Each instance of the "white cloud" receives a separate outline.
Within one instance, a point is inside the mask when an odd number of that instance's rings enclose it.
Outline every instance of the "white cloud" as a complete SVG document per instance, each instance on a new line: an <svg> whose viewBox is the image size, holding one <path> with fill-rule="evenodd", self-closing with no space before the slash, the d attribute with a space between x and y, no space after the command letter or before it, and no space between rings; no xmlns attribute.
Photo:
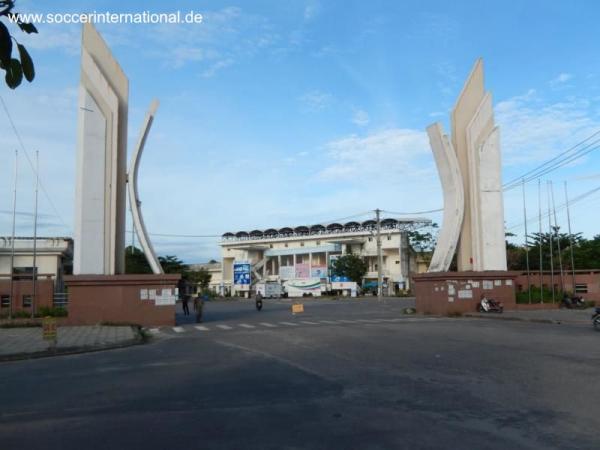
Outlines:
<svg viewBox="0 0 600 450"><path fill-rule="evenodd" d="M550 81L550 85L553 86L557 86L561 84L563 84L567 82L573 78L573 75L569 73L560 73L558 76Z"/></svg>
<svg viewBox="0 0 600 450"><path fill-rule="evenodd" d="M333 160L333 164L321 171L319 175L321 179L351 179L358 176L376 177L373 180L389 179L402 176L411 177L424 171L430 172L427 164L422 164L424 155L430 157L425 159L427 163L431 162L428 140L425 132L417 130L393 128L376 132L363 137L354 135L331 142L326 145L329 157Z"/></svg>
<svg viewBox="0 0 600 450"><path fill-rule="evenodd" d="M368 125L370 121L370 117L369 117L368 113L363 110L359 109L355 109L353 113L352 122L357 125L362 127Z"/></svg>
<svg viewBox="0 0 600 450"><path fill-rule="evenodd" d="M202 73L202 77L209 78L215 75L217 72L234 64L234 60L232 58L220 60L211 65L209 68Z"/></svg>
<svg viewBox="0 0 600 450"><path fill-rule="evenodd" d="M304 18L307 22L313 19L319 14L321 10L321 6L319 2L315 0L311 0L305 7L304 12Z"/></svg>
<svg viewBox="0 0 600 450"><path fill-rule="evenodd" d="M302 95L299 99L303 105L304 109L312 112L322 110L328 107L332 104L334 98L330 93L322 92L317 90L313 90Z"/></svg>
<svg viewBox="0 0 600 450"><path fill-rule="evenodd" d="M433 118L442 117L443 117L447 114L445 113L440 111L437 111L429 113L429 117Z"/></svg>
<svg viewBox="0 0 600 450"><path fill-rule="evenodd" d="M569 148L578 142L584 139L600 128L600 123L590 111L590 105L587 100L570 97L564 101L560 102L549 103L540 98L533 89L524 95L516 96L498 103L495 109L497 122L501 128L501 137L503 156L503 163L508 166L543 161Z"/></svg>

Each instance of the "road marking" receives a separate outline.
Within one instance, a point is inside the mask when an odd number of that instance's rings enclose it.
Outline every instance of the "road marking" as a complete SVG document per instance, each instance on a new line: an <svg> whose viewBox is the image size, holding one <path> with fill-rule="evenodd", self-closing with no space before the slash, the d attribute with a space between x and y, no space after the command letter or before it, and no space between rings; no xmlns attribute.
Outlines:
<svg viewBox="0 0 600 450"><path fill-rule="evenodd" d="M280 324L290 326L297 326L297 324L296 323L286 322L279 322Z"/></svg>
<svg viewBox="0 0 600 450"><path fill-rule="evenodd" d="M232 327L225 325L217 325L218 328L225 330L231 330L232 328Z"/></svg>
<svg viewBox="0 0 600 450"><path fill-rule="evenodd" d="M262 322L264 323L258 323L261 325L267 327L275 327L278 326L270 323L266 323Z"/></svg>
<svg viewBox="0 0 600 450"><path fill-rule="evenodd" d="M255 328L255 326L254 325L244 324L239 324L239 327L248 328Z"/></svg>
<svg viewBox="0 0 600 450"><path fill-rule="evenodd" d="M154 334L158 334L160 331L160 329L158 328L152 328L148 331L150 331L150 333Z"/></svg>
<svg viewBox="0 0 600 450"><path fill-rule="evenodd" d="M365 323L377 323L377 322L371 319L357 319L358 322Z"/></svg>
<svg viewBox="0 0 600 450"><path fill-rule="evenodd" d="M335 321L325 320L321 320L318 322L325 324L337 324L339 323Z"/></svg>
<svg viewBox="0 0 600 450"><path fill-rule="evenodd" d="M344 323L351 324L353 324L358 323L354 320L352 320L340 319L339 322Z"/></svg>
<svg viewBox="0 0 600 450"><path fill-rule="evenodd" d="M300 323L311 325L318 325L318 323L309 321L300 321Z"/></svg>
<svg viewBox="0 0 600 450"><path fill-rule="evenodd" d="M183 333L185 330L181 327L173 327L173 331L176 333Z"/></svg>
<svg viewBox="0 0 600 450"><path fill-rule="evenodd" d="M196 329L202 331L209 331L211 330L208 327L204 326L197 325L199 326L195 326Z"/></svg>

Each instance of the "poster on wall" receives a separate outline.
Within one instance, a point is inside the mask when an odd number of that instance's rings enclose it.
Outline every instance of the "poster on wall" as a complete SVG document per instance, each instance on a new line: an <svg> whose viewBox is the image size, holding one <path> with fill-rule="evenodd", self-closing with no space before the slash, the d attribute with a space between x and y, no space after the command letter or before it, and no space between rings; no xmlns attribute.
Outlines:
<svg viewBox="0 0 600 450"><path fill-rule="evenodd" d="M295 274L296 278L310 278L310 275L309 264L303 263L299 264L296 264L295 269Z"/></svg>
<svg viewBox="0 0 600 450"><path fill-rule="evenodd" d="M321 266L317 266L313 265L311 269L311 277L314 278L326 278L328 274L327 272L327 268L325 265Z"/></svg>
<svg viewBox="0 0 600 450"><path fill-rule="evenodd" d="M234 285L245 287L249 287L251 283L251 267L250 263L246 262L235 262L233 266L234 278Z"/></svg>
<svg viewBox="0 0 600 450"><path fill-rule="evenodd" d="M282 280L286 280L295 278L295 271L294 266L281 266L279 269L279 275Z"/></svg>

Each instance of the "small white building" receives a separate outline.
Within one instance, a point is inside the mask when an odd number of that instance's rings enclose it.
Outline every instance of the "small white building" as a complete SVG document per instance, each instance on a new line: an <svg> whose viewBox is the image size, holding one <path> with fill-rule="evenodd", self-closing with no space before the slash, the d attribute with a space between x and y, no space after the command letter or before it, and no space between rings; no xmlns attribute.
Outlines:
<svg viewBox="0 0 600 450"><path fill-rule="evenodd" d="M201 269L207 270L211 277L209 285L209 289L216 293L220 293L222 290L222 264L218 262L210 262L208 263L189 264L188 268L193 271L198 271Z"/></svg>
<svg viewBox="0 0 600 450"><path fill-rule="evenodd" d="M367 261L368 269L363 281L363 287L376 285L378 268L376 230L376 223L373 219L362 222L335 223L238 232L224 234L220 244L222 251L222 269L219 294L245 295L254 283L263 280L283 282L292 279L318 278L327 283L330 279L329 270L333 259L352 252ZM430 219L382 219L381 230L383 265L383 286L386 293L393 294L410 287L410 274L418 269L415 261L408 249L408 231L425 224L431 224ZM242 267L245 265L251 273L251 284L240 285L234 283L234 267Z"/></svg>
<svg viewBox="0 0 600 450"><path fill-rule="evenodd" d="M53 278L55 286L55 293L64 291L63 276L72 272L73 240L67 237L38 237L36 241L35 256L35 264L38 277ZM21 278L32 277L34 272L34 241L32 237L16 237L14 243L14 275ZM11 269L12 237L0 237L0 279L10 279Z"/></svg>

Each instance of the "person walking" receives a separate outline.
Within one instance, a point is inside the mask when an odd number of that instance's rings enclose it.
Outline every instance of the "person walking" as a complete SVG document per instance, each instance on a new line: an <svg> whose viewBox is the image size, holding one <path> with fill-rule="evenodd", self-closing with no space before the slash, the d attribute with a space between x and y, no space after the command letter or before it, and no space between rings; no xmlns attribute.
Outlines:
<svg viewBox="0 0 600 450"><path fill-rule="evenodd" d="M184 315L188 316L189 315L190 315L189 307L188 302L189 304L189 295L185 294L182 298L182 304Z"/></svg>

